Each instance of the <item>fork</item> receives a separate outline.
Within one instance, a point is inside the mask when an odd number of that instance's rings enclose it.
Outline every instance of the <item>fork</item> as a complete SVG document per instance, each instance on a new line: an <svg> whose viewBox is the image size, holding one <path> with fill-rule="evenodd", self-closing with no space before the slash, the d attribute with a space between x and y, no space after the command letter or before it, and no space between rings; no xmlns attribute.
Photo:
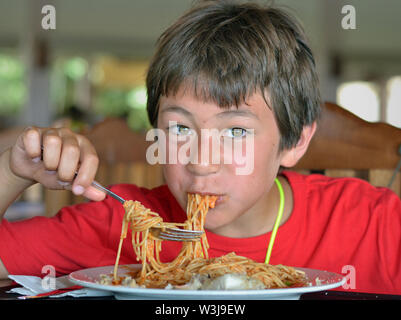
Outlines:
<svg viewBox="0 0 401 320"><path fill-rule="evenodd" d="M176 228L163 228L151 227L150 232L156 237L163 240L180 241L199 241L204 232L205 231L189 230L182 229ZM110 190L106 188L94 180L93 180L91 184L94 187L104 192L118 201L122 204L124 204L126 200L116 194ZM41 146L41 159L43 159L43 146ZM75 172L74 180L78 173L79 172Z"/></svg>
<svg viewBox="0 0 401 320"><path fill-rule="evenodd" d="M176 228L168 228L150 227L150 231L154 237L164 240L177 241L199 241L204 232L205 231L193 230L188 230ZM106 193L121 203L124 204L126 200L121 197L110 190L106 188L97 182L93 180L92 186Z"/></svg>

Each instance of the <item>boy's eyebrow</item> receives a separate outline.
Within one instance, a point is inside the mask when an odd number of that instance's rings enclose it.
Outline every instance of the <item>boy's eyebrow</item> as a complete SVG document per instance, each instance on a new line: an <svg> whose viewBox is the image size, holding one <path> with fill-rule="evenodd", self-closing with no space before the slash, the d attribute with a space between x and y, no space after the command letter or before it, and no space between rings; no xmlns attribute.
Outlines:
<svg viewBox="0 0 401 320"><path fill-rule="evenodd" d="M161 112L161 113L168 112L175 112L180 113L185 116L192 118L193 118L193 114L184 108L179 106L173 105L168 105L168 106L164 108Z"/></svg>
<svg viewBox="0 0 401 320"><path fill-rule="evenodd" d="M232 118L236 116L243 116L252 118L259 119L258 116L251 111L249 110L242 110L236 109L234 110L227 110L217 114L217 117L221 118L223 117Z"/></svg>
<svg viewBox="0 0 401 320"><path fill-rule="evenodd" d="M220 118L232 118L236 116L244 116L259 119L258 116L249 110L240 110L237 109L233 110L227 110L217 114L216 116ZM175 112L183 114L183 115L188 117L193 118L193 114L184 108L176 105L168 105L168 106L164 108L161 112L161 113L166 112Z"/></svg>

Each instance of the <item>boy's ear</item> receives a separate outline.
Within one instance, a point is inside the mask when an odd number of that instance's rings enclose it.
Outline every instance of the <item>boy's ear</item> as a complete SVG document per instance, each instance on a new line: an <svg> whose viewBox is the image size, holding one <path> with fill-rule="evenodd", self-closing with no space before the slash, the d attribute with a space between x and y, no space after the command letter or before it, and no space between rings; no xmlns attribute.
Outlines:
<svg viewBox="0 0 401 320"><path fill-rule="evenodd" d="M316 130L317 125L314 121L310 126L304 126L300 138L298 142L295 146L290 149L283 150L281 153L281 160L280 164L284 167L292 167L296 165L296 164L306 152L310 142Z"/></svg>

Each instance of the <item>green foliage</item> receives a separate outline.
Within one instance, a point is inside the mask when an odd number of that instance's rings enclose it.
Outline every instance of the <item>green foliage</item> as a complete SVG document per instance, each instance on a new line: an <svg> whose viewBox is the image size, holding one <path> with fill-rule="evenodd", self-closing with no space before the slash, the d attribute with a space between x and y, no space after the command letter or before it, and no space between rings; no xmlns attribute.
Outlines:
<svg viewBox="0 0 401 320"><path fill-rule="evenodd" d="M92 112L103 117L124 117L129 125L133 130L140 131L147 130L150 126L146 111L146 89L143 85L133 88L99 88L94 92ZM55 108L56 114L62 115L68 107L75 104L75 97L76 83L82 79L91 70L88 61L81 57L71 57L69 58L59 58L52 64L50 74L50 97L51 105ZM22 61L15 56L4 54L0 54L0 116L10 116L17 115L23 108L26 102L27 96L27 89L25 81L25 67Z"/></svg>
<svg viewBox="0 0 401 320"><path fill-rule="evenodd" d="M150 125L147 117L146 106L146 98L143 97L143 87L139 87L131 90L115 88L113 89L102 89L97 93L95 101L95 112L106 117L122 117L126 118L128 124L134 131L141 131L150 128Z"/></svg>
<svg viewBox="0 0 401 320"><path fill-rule="evenodd" d="M9 55L0 54L0 115L10 115L17 114L22 108L25 102L27 93L26 86L24 80L24 67L22 62L16 58Z"/></svg>

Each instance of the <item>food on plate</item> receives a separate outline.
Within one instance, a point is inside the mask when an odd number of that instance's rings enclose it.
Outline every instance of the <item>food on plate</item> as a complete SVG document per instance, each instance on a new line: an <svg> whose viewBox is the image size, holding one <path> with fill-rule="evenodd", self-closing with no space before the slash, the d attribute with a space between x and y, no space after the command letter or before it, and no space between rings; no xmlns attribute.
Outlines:
<svg viewBox="0 0 401 320"><path fill-rule="evenodd" d="M237 255L233 252L220 257L209 258L208 253L209 247L205 232L202 236L200 241L192 241L184 242L178 255L172 262L164 263L160 261L161 241L153 236L149 229L153 227L165 228L170 227L180 227L187 230L204 230L205 218L209 208L214 208L217 197L209 195L188 194L187 219L184 223L165 223L158 214L143 206L140 202L129 200L124 204L125 212L113 275L103 275L98 283L110 285L121 285L135 287L176 289L207 290L269 289L274 288L281 288L306 285L307 280L304 272L288 266L259 263L245 257ZM137 258L142 264L141 268L129 271L125 277L117 274L122 244L127 235L130 226L132 231L132 244Z"/></svg>

